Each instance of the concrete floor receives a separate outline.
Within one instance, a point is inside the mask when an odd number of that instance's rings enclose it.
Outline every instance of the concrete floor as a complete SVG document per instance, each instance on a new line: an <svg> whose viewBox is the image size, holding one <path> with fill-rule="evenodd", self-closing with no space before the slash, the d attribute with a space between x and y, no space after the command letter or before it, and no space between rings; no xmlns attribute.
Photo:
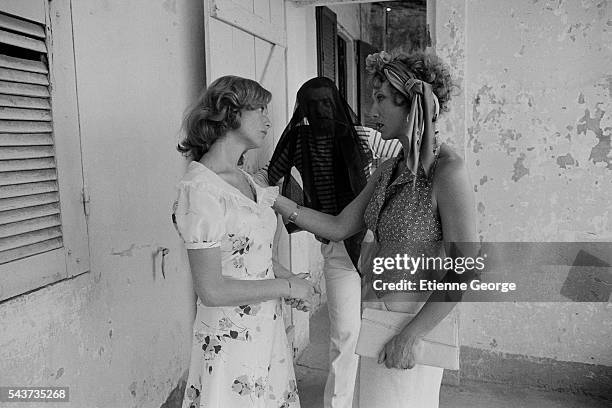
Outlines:
<svg viewBox="0 0 612 408"><path fill-rule="evenodd" d="M443 385L440 392L440 408L591 408L612 408L612 402L586 396L566 393L548 392L532 389L517 389L503 385L483 383L472 383L459 386L451 386ZM302 408L323 408L323 391L327 375L329 332L329 323L326 306L322 308L311 317L310 323L311 343L298 360L296 367L296 373ZM384 404L379 407L360 407L363 408L384 408Z"/></svg>

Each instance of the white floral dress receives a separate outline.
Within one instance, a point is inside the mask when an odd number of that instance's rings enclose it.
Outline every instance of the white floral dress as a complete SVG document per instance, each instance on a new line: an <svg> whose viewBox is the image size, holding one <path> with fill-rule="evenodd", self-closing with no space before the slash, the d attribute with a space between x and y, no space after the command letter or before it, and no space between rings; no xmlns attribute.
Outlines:
<svg viewBox="0 0 612 408"><path fill-rule="evenodd" d="M300 407L292 360L288 346L282 314L281 299L277 299L245 305L221 307L207 307L198 298L196 317L193 330L193 342L189 375L182 408ZM248 280L273 279L272 256L272 244L276 227L276 217L272 207L277 187L261 188L245 173L257 195L257 202L252 201L199 162L191 162L187 172L178 186L178 197L174 205L173 219L187 249L196 249L220 247L223 277L231 279Z"/></svg>

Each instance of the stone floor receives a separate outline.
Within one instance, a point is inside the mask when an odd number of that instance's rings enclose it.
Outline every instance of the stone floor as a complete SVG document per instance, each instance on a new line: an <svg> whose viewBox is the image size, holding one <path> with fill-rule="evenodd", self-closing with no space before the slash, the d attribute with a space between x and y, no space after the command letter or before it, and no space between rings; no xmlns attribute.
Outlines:
<svg viewBox="0 0 612 408"><path fill-rule="evenodd" d="M566 393L548 392L531 389L517 389L503 385L483 383L474 383L457 386L451 386L443 385L440 392L440 408L608 408L612 407L612 402L586 396ZM310 323L311 343L298 360L296 368L296 373L302 408L323 408L323 391L327 374L329 327L326 307L323 307L312 316ZM360 407L363 408L384 408L384 404L379 407Z"/></svg>

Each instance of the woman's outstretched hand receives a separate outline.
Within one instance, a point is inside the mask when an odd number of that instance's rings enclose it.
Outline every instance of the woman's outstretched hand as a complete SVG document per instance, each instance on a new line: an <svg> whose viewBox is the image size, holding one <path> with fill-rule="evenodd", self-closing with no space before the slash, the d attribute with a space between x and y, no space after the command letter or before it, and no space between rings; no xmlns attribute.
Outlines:
<svg viewBox="0 0 612 408"><path fill-rule="evenodd" d="M410 369L416 365L416 356L423 344L422 343L423 334L412 331L407 327L398 334L390 339L379 353L378 362L380 364L384 363L387 368Z"/></svg>

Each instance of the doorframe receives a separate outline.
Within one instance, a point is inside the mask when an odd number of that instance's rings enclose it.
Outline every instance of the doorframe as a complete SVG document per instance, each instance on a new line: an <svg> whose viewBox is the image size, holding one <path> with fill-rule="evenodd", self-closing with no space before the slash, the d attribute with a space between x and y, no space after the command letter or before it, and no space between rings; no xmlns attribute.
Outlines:
<svg viewBox="0 0 612 408"><path fill-rule="evenodd" d="M357 69L358 65L355 39L350 34L347 29L342 26L341 24L337 23L337 35L341 37L346 43L347 83L347 101L355 113L356 112L357 102L358 104L357 91ZM337 68L338 64L336 64ZM338 75L336 75L337 79Z"/></svg>

